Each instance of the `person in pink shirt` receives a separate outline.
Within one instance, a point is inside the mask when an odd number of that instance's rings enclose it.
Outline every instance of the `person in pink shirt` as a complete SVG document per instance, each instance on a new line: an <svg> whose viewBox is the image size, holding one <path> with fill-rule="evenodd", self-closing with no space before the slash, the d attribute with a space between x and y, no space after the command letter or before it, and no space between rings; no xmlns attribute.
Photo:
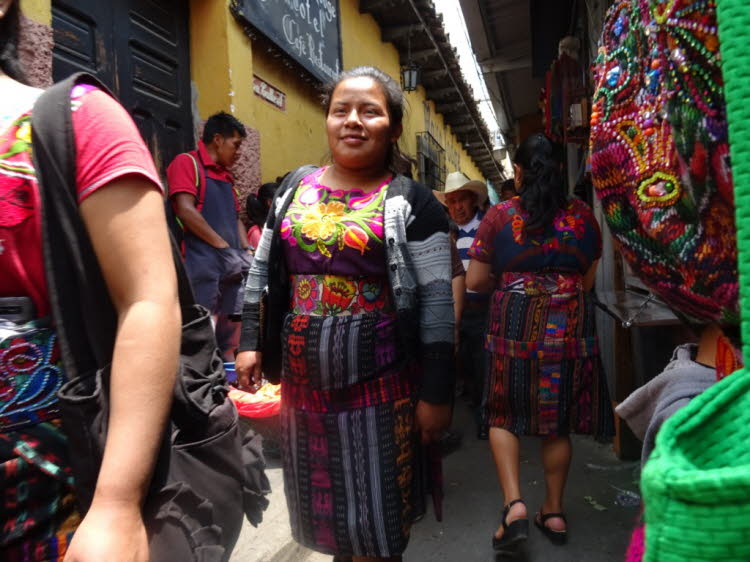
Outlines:
<svg viewBox="0 0 750 562"><path fill-rule="evenodd" d="M56 390L65 381L53 323L49 322L50 304L43 260L40 193L32 157L31 112L42 91L24 84L16 55L20 13L18 1L0 0L0 302L26 302L24 315L10 318L8 306L0 310L0 503L3 531L0 535L0 558L11 561L64 560L68 562L147 560L148 543L141 510L170 406L180 346L180 313L175 272L164 212L160 181L152 159L130 116L110 95L90 86L77 85L70 95L76 158L78 206L119 320L114 347L109 398L111 406L105 450L92 505L84 517L77 510L66 436L61 426ZM29 333L33 326L34 342L7 333ZM46 349L45 355L28 356L31 349ZM43 389L29 395L28 387Z"/></svg>
<svg viewBox="0 0 750 562"><path fill-rule="evenodd" d="M257 193L252 193L247 196L246 203L246 214L248 222L250 225L247 235L249 244L253 252L258 246L263 228L275 193L279 185L276 181L262 184Z"/></svg>

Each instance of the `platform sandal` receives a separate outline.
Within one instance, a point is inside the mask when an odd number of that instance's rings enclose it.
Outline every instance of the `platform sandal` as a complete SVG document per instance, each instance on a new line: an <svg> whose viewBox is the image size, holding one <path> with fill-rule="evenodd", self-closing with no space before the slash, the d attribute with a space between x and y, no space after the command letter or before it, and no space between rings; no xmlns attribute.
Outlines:
<svg viewBox="0 0 750 562"><path fill-rule="evenodd" d="M529 525L528 518L520 518L513 521L510 524L506 523L506 519L512 506L518 503L526 504L520 499L515 499L505 506L502 515L502 524L504 531L502 537L498 538L493 536L492 545L495 552L515 552L522 542L527 540L529 532Z"/></svg>
<svg viewBox="0 0 750 562"><path fill-rule="evenodd" d="M550 528L545 525L546 521L552 518L561 518L565 523L567 528L567 521L565 515L562 513L549 513L545 514L540 510L540 511L535 518L534 522L537 528L555 545L564 545L567 540L567 529L563 531L558 531Z"/></svg>

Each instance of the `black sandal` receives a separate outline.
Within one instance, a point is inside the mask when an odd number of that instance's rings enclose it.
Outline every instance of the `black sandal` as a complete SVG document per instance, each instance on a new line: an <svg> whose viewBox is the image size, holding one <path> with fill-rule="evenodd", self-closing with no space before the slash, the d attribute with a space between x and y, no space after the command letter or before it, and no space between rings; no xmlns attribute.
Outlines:
<svg viewBox="0 0 750 562"><path fill-rule="evenodd" d="M567 540L567 529L563 531L558 531L550 528L545 525L546 521L552 518L561 518L565 523L567 528L567 521L565 515L562 513L551 513L543 514L540 508L540 511L535 518L534 522L537 528L555 545L564 545Z"/></svg>
<svg viewBox="0 0 750 562"><path fill-rule="evenodd" d="M505 506L502 515L502 524L504 531L502 537L498 538L493 536L492 545L495 552L500 551L514 553L520 544L527 540L529 532L529 523L528 518L520 518L515 520L509 524L505 523L511 507L518 503L524 503L522 499L515 499Z"/></svg>

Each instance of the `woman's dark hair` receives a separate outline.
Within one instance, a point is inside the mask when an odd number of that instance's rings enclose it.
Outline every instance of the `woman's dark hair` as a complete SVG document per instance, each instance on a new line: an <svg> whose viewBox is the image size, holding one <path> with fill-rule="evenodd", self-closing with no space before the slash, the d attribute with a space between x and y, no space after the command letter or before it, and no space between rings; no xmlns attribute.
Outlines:
<svg viewBox="0 0 750 562"><path fill-rule="evenodd" d="M525 225L525 231L530 232L546 229L552 222L559 209L565 205L567 198L561 170L562 160L562 152L561 147L542 134L534 134L525 139L515 154L514 161L523 171L521 186L519 192L522 207L529 215Z"/></svg>
<svg viewBox="0 0 750 562"><path fill-rule="evenodd" d="M247 135L245 127L237 118L223 111L210 116L207 120L203 130L202 139L205 144L209 144L212 141L215 134L219 134L225 138L229 138L233 136L235 131L244 139Z"/></svg>
<svg viewBox="0 0 750 562"><path fill-rule="evenodd" d="M390 76L376 67L370 66L359 66L340 74L337 79L325 85L322 97L323 105L327 115L328 114L333 93L336 87L345 80L355 78L370 78L379 85L386 99L387 108L392 128L402 125L405 112L406 100L398 83ZM390 146L386 156L386 167L395 174L404 173L411 168L414 161L400 151L397 141Z"/></svg>
<svg viewBox="0 0 750 562"><path fill-rule="evenodd" d="M516 192L515 183L513 179L506 179L502 184L500 189L501 193L506 192L512 192L515 196Z"/></svg>
<svg viewBox="0 0 750 562"><path fill-rule="evenodd" d="M246 199L246 206L245 206L247 218L251 226L255 225L263 229L266 220L268 209L255 193L250 193Z"/></svg>
<svg viewBox="0 0 750 562"><path fill-rule="evenodd" d="M18 48L20 21L20 12L19 1L17 0L10 4L8 11L3 18L0 19L0 70L13 79L25 83L25 76L22 70L18 56Z"/></svg>
<svg viewBox="0 0 750 562"><path fill-rule="evenodd" d="M278 189L279 183L273 182L262 184L257 193L257 197L268 209L270 202L273 198L277 189Z"/></svg>

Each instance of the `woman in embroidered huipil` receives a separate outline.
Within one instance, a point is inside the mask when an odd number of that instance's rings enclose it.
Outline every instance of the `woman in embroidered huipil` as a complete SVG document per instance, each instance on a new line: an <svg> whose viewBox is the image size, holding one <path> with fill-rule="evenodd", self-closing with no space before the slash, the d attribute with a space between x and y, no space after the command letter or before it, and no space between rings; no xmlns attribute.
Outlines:
<svg viewBox="0 0 750 562"><path fill-rule="evenodd" d="M308 173L297 185L280 186L246 284L242 334L237 366L241 387L260 380L261 360L266 366L277 334L260 324L279 315L283 318L281 333L282 434L285 489L293 535L300 543L341 560L399 560L408 542L410 523L424 511L420 442L433 441L448 424L453 381L452 362L453 319L448 226L443 211L428 189L396 173L404 97L392 79L373 67L360 67L343 74L330 90L326 105L328 138L333 164ZM275 307L273 295L284 291L283 305ZM261 295L267 287L268 303L261 315Z"/></svg>
<svg viewBox="0 0 750 562"><path fill-rule="evenodd" d="M566 540L566 524L562 509L562 498L571 456L570 432L606 436L612 433L612 416L595 333L593 308L587 294L591 288L601 249L600 229L590 209L579 199L566 197L559 148L539 133L522 142L515 158L516 187L521 194L492 208L484 218L469 253L471 258L466 285L473 290L492 292L490 312L485 347L490 355L486 402L491 445L506 505L492 543L496 550L513 549L528 536L528 520L519 485L519 435L542 436L542 456L547 494L534 523L557 545Z"/></svg>

